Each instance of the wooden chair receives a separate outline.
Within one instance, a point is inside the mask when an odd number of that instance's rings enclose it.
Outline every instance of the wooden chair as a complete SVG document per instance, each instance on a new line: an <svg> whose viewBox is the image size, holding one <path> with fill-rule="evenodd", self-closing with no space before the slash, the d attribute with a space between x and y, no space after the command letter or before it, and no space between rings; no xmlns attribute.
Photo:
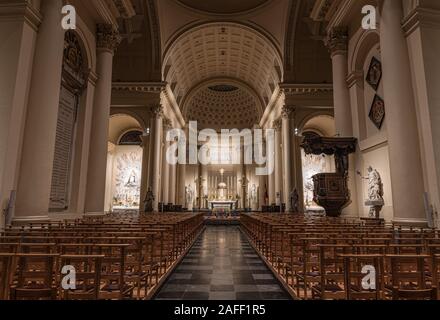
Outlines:
<svg viewBox="0 0 440 320"><path fill-rule="evenodd" d="M323 300L332 299L345 299L346 295L343 287L344 281L344 262L340 255L345 254L351 249L351 245L328 245L322 244L318 245L320 253L319 256L319 270L320 278L319 283L312 287L312 296L314 299L318 298Z"/></svg>
<svg viewBox="0 0 440 320"><path fill-rule="evenodd" d="M340 255L344 260L344 274L345 272L344 287L347 300L377 300L382 299L382 280L381 278L383 255L356 254L354 255ZM368 275L362 271L375 272L374 283L363 283L364 279ZM370 266L374 268L374 270L362 270L366 266Z"/></svg>
<svg viewBox="0 0 440 320"><path fill-rule="evenodd" d="M104 255L102 262L101 279L103 283L99 295L99 300L111 300L116 299L121 300L133 298L133 293L134 287L126 283L125 282L125 255L126 249L131 245L127 244L96 244L94 248L93 254Z"/></svg>
<svg viewBox="0 0 440 320"><path fill-rule="evenodd" d="M9 298L9 288L11 280L12 274L12 265L13 259L16 255L12 253L11 254L7 253L0 253L0 300L8 300Z"/></svg>
<svg viewBox="0 0 440 320"><path fill-rule="evenodd" d="M59 283L60 285L60 295L63 300L97 300L99 297L101 282L101 270L102 260L104 259L104 255L62 255L61 260L60 267L71 266L75 268L75 289L71 289L65 290L62 286L62 282L63 275L61 275Z"/></svg>
<svg viewBox="0 0 440 320"><path fill-rule="evenodd" d="M17 268L16 277L13 282L10 291L10 298L13 300L55 300L57 297L57 286L55 285L54 270L55 260L60 256L57 254L18 254L14 257L17 259L17 265L13 269Z"/></svg>
<svg viewBox="0 0 440 320"><path fill-rule="evenodd" d="M437 293L436 289L428 285L427 280L426 268L432 265L431 260L431 256L427 255L387 255L386 258L390 260L391 266L391 282L386 289L391 290L391 295L393 300L437 300Z"/></svg>

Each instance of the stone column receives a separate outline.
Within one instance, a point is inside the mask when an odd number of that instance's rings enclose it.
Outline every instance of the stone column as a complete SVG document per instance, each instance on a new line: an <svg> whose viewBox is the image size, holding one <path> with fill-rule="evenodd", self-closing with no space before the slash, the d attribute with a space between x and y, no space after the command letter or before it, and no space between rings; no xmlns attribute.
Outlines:
<svg viewBox="0 0 440 320"><path fill-rule="evenodd" d="M60 25L62 0L47 0L42 3L41 11L44 17L38 33L35 51L33 70L29 96L23 144L20 175L16 200L15 221L20 222L47 220L48 215L55 145L56 132L59 104L64 42L64 31Z"/></svg>
<svg viewBox="0 0 440 320"><path fill-rule="evenodd" d="M419 140L419 135L417 124L417 117L414 102L415 101L411 81L410 63L407 44L401 25L403 17L402 1L384 0L381 15L380 26L380 39L383 70L383 82L385 106L388 120L387 125L389 148L391 178L394 212L394 220L401 222L426 222L423 198L424 189Z"/></svg>
<svg viewBox="0 0 440 320"><path fill-rule="evenodd" d="M276 172L275 168L276 164L275 160L276 150L276 145L274 145L274 148L273 153L271 157L268 157L268 162L271 161L275 162L273 165L273 167L271 163L269 166L274 168L273 172L271 172L268 176L268 187L269 201L268 205L270 205L275 204L276 200L275 179ZM268 150L267 145L267 141L266 144L266 153ZM272 129L276 129L273 126ZM272 125L274 124L273 122Z"/></svg>
<svg viewBox="0 0 440 320"><path fill-rule="evenodd" d="M168 131L172 129L172 122L168 119L164 119L163 122L163 134L164 140L162 154L162 164L163 168L162 185L162 202L167 205L170 201L169 202L170 188L170 165L167 160L166 157L166 153L169 148L171 144L170 142L166 141L166 135Z"/></svg>
<svg viewBox="0 0 440 320"><path fill-rule="evenodd" d="M179 164L178 167L179 176L178 181L178 191L177 189L178 195L178 204L183 206L184 207L185 207L186 197L185 191L186 185L186 165Z"/></svg>
<svg viewBox="0 0 440 320"><path fill-rule="evenodd" d="M120 36L113 26L108 24L99 24L97 27L97 73L99 78L96 85L93 114L93 122L91 134L87 190L86 205L85 207L86 213L104 213L105 189L106 165L107 160L108 146L109 116L110 116L112 81L112 69L114 52L121 40Z"/></svg>
<svg viewBox="0 0 440 320"><path fill-rule="evenodd" d="M144 135L140 138L142 138L142 147L143 151L142 164L141 190L140 201L142 205L144 203L143 202L146 197L147 192L149 187L150 187L148 180L149 170L149 164L150 144L150 140L151 136L149 133L148 135ZM141 204L141 206L141 212L143 209Z"/></svg>
<svg viewBox="0 0 440 320"><path fill-rule="evenodd" d="M277 193L281 194L280 195L280 201L282 202L283 197L282 188L283 181L282 172L282 154L281 144L282 138L281 134L282 124L282 119L278 119L274 121L273 126L276 131L275 134L275 203L277 200Z"/></svg>
<svg viewBox="0 0 440 320"><path fill-rule="evenodd" d="M154 155L153 164L152 189L155 199L153 203L153 209L155 212L159 212L160 187L161 181L160 177L161 169L161 153L162 139L163 117L163 107L159 105L152 110L154 114L155 120L154 127L152 132L154 132L154 150L153 157Z"/></svg>
<svg viewBox="0 0 440 320"><path fill-rule="evenodd" d="M206 165L201 165L202 175L202 180L203 192L201 192L201 197L202 207L203 209L207 209L209 204L205 203L205 195L208 195L208 166Z"/></svg>
<svg viewBox="0 0 440 320"><path fill-rule="evenodd" d="M333 70L333 80L335 120L337 134L343 137L350 137L353 135L352 122L349 91L346 79L348 75L348 59L347 55L348 49L348 31L346 27L335 27L330 31L326 42L331 54Z"/></svg>
<svg viewBox="0 0 440 320"><path fill-rule="evenodd" d="M186 184L186 171L187 165L185 164L178 164L178 174L179 172L178 181L178 190L177 188L178 199L177 201L180 206L181 204L184 208L185 207L186 201L186 196L185 192ZM189 137L188 127L186 125L183 129L185 133L185 137L187 141ZM188 143L186 140L186 145L188 149Z"/></svg>
<svg viewBox="0 0 440 320"><path fill-rule="evenodd" d="M177 165L170 165L170 185L169 198L169 202L175 205L176 204L177 204L176 194L177 182Z"/></svg>
<svg viewBox="0 0 440 320"><path fill-rule="evenodd" d="M292 173L291 166L293 162L291 150L291 145L292 141L295 137L291 129L291 117L294 111L294 107L288 106L284 106L282 110L282 123L283 145L283 162L284 190L284 201L286 204L286 211L289 212L292 210L290 201L289 197L292 190Z"/></svg>
<svg viewBox="0 0 440 320"><path fill-rule="evenodd" d="M244 161L243 152L242 150L243 148L240 144L240 150L239 148L240 156L240 162L238 166L237 167L237 193L240 197L240 201L238 201L238 205L239 209L243 209L243 196L242 192L243 188L242 187L243 171L243 167ZM216 186L215 186L216 188L218 187Z"/></svg>

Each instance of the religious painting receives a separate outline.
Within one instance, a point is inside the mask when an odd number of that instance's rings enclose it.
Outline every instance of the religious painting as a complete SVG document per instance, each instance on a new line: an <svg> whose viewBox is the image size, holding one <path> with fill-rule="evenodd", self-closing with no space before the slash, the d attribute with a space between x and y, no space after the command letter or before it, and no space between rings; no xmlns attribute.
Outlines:
<svg viewBox="0 0 440 320"><path fill-rule="evenodd" d="M384 101L381 97L376 94L375 96L370 110L369 117L374 124L379 130L382 128L383 122L385 118L385 105Z"/></svg>
<svg viewBox="0 0 440 320"><path fill-rule="evenodd" d="M122 148L120 146L115 159L114 167L113 196L113 209L135 209L139 208L140 202L140 184L142 168L142 148L138 147L128 147Z"/></svg>
<svg viewBox="0 0 440 320"><path fill-rule="evenodd" d="M382 76L382 67L381 63L377 58L373 57L369 67L366 79L367 83L376 91L378 90Z"/></svg>

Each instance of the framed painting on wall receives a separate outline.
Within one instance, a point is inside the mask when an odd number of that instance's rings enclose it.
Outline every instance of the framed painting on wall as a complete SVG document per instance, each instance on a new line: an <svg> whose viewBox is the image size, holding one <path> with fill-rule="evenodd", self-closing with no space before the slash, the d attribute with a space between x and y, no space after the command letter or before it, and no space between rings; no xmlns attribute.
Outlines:
<svg viewBox="0 0 440 320"><path fill-rule="evenodd" d="M373 57L370 64L366 78L366 82L376 91L378 90L382 77L382 67L381 63L377 58Z"/></svg>
<svg viewBox="0 0 440 320"><path fill-rule="evenodd" d="M371 120L379 130L382 128L383 122L384 121L386 112L385 111L385 105L384 101L381 97L376 94L375 96L370 110L369 117Z"/></svg>

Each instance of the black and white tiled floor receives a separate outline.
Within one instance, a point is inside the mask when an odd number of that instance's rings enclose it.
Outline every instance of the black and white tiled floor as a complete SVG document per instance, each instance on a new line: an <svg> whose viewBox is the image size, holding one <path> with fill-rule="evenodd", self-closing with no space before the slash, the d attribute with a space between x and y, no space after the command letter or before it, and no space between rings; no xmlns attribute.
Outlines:
<svg viewBox="0 0 440 320"><path fill-rule="evenodd" d="M156 296L157 300L268 300L291 299L248 242L237 226L208 226L181 263L167 280Z"/></svg>

